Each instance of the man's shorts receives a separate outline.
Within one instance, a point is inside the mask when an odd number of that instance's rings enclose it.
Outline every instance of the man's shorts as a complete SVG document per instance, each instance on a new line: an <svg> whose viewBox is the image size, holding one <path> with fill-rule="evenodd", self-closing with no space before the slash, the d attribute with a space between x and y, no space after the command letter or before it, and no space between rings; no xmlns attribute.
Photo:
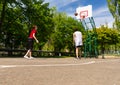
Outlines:
<svg viewBox="0 0 120 85"><path fill-rule="evenodd" d="M76 49L78 47L82 47L82 45L78 45L77 47L76 45Z"/></svg>
<svg viewBox="0 0 120 85"><path fill-rule="evenodd" d="M75 42L75 47L81 47L82 46L82 42L78 41L79 42Z"/></svg>

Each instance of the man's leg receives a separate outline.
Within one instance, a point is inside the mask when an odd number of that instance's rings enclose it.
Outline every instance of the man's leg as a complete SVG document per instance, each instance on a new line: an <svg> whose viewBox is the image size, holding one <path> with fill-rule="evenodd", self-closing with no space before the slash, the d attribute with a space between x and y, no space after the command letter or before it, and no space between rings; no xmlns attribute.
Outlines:
<svg viewBox="0 0 120 85"><path fill-rule="evenodd" d="M76 48L76 58L79 58L78 55L79 57L78 52L79 48L77 46Z"/></svg>
<svg viewBox="0 0 120 85"><path fill-rule="evenodd" d="M81 58L82 54L81 47L79 49L79 58Z"/></svg>

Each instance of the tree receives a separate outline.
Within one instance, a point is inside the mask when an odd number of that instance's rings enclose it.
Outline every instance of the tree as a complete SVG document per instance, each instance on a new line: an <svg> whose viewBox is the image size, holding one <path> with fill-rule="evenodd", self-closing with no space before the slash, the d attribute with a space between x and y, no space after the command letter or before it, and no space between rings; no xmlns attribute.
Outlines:
<svg viewBox="0 0 120 85"><path fill-rule="evenodd" d="M115 25L118 30L120 30L120 0L107 0L109 9L111 13L115 19Z"/></svg>
<svg viewBox="0 0 120 85"><path fill-rule="evenodd" d="M72 36L74 31L73 29L76 27L82 31L83 33L84 29L79 21L76 20L71 17L69 17L64 13L60 12L62 13L55 12L55 11L54 9L54 14L53 18L54 24L54 30L50 37L51 38L47 41L53 46L52 49L54 51L65 51L65 49L68 49L69 51L73 51L73 41L72 37L73 38Z"/></svg>
<svg viewBox="0 0 120 85"><path fill-rule="evenodd" d="M44 45L47 40L49 35L51 34L53 25L52 18L53 14L51 13L51 9L47 6L49 6L49 3L43 3L43 0L8 0L10 1L6 0L4 0L0 1L0 2L7 1L5 7L6 5L4 20L4 22L2 22L2 29L4 34L3 35L0 40L3 43L5 43L5 45L7 48L11 48L11 44L12 44L14 40L15 45L14 43L15 46L12 46L17 48L22 45L23 45L24 48L27 38L28 35L30 30L31 30L32 25L35 24L38 26L38 36L37 34L39 41L40 39L41 45L40 43L39 48L40 50L43 45ZM3 13L2 10L3 7L0 7L1 12L0 13ZM3 3L1 3L0 6L3 6Z"/></svg>
<svg viewBox="0 0 120 85"><path fill-rule="evenodd" d="M103 26L99 27L101 28L96 29L96 30L98 37L98 43L101 48L101 53L102 51L103 55L107 44L109 47L111 45L115 45L120 42L119 38L120 40L119 33L116 29L111 29L107 27Z"/></svg>
<svg viewBox="0 0 120 85"><path fill-rule="evenodd" d="M0 15L1 13L0 22L0 32L2 32L2 26L4 22L4 20L6 13L5 14L8 2L10 4L14 3L12 2L16 3L16 0L8 0L10 1L6 0L1 0L0 3L1 8L0 6L1 9L0 10L1 10Z"/></svg>

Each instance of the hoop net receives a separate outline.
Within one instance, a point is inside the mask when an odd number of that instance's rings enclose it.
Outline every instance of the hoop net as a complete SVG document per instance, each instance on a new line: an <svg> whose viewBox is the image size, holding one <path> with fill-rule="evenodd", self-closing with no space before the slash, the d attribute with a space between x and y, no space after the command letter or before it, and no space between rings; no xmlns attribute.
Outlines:
<svg viewBox="0 0 120 85"><path fill-rule="evenodd" d="M87 17L88 15L88 10L83 10L85 11L81 11L80 14L80 19L83 19Z"/></svg>
<svg viewBox="0 0 120 85"><path fill-rule="evenodd" d="M81 19L83 20L85 17L85 15L80 16Z"/></svg>

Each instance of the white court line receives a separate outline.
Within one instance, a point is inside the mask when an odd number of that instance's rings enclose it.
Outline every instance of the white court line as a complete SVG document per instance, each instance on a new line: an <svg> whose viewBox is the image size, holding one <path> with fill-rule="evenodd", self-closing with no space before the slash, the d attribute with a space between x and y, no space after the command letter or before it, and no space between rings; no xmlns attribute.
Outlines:
<svg viewBox="0 0 120 85"><path fill-rule="evenodd" d="M77 64L51 64L37 65L0 65L0 68L6 68L19 67L59 67L63 66L61 67L66 66L75 66L84 65L91 64L95 63L95 61L91 61L89 62Z"/></svg>
<svg viewBox="0 0 120 85"><path fill-rule="evenodd" d="M113 62L120 61L120 59L116 59L114 60L105 60L95 62L97 63L102 63L109 62Z"/></svg>
<svg viewBox="0 0 120 85"><path fill-rule="evenodd" d="M108 60L96 61L92 61L83 63L75 64L51 64L37 65L0 65L0 68L7 68L20 67L61 67L65 66L63 67L68 66L75 66L86 65L98 63L112 62L120 61L120 59L116 59L118 60Z"/></svg>

